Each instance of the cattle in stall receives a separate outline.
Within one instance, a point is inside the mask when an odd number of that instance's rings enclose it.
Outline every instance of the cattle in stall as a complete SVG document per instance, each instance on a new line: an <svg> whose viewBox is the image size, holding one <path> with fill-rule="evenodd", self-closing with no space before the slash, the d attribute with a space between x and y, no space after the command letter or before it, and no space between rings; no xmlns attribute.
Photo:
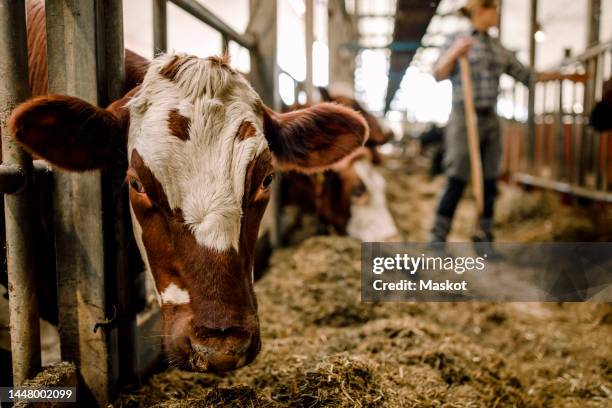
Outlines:
<svg viewBox="0 0 612 408"><path fill-rule="evenodd" d="M602 100L595 105L590 117L590 123L592 127L601 132L605 131L612 130L612 76L603 84Z"/></svg>
<svg viewBox="0 0 612 408"><path fill-rule="evenodd" d="M326 233L330 228L338 234L351 236L364 241L373 241L396 240L398 236L398 231L386 205L384 180L373 165L381 162L376 147L386 142L389 138L376 118L352 98L343 96L333 96L324 88L319 88L323 100L349 107L361 113L370 126L370 136L364 147L335 165L323 173L314 175L292 172L283 176L281 186L281 200L284 204L296 206L298 210L295 226L289 232L301 228L303 216L307 214L314 215L318 223L318 233ZM299 110L305 106L293 105L290 110Z"/></svg>
<svg viewBox="0 0 612 408"><path fill-rule="evenodd" d="M134 235L147 271L152 277L161 307L164 333L161 337L165 353L174 365L196 371L227 371L246 365L254 359L260 350L260 330L253 284L254 249L260 222L269 200L274 171L297 171L315 173L329 168L363 145L369 132L367 122L353 110L336 104L322 103L298 112L278 113L265 106L247 81L231 67L226 59L218 57L201 58L180 54L167 54L148 61L127 52L128 85L140 83L104 110L74 97L62 95L45 95L32 98L16 108L9 119L10 132L27 151L65 170L79 172L125 163L126 178ZM44 63L30 64L35 82L46 81ZM39 26L29 27L29 35L35 30L45 30Z"/></svg>

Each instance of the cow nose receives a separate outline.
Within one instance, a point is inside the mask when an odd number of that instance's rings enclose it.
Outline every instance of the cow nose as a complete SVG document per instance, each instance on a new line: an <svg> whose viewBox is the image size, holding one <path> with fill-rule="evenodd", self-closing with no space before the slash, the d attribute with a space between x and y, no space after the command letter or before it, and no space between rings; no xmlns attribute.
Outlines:
<svg viewBox="0 0 612 408"><path fill-rule="evenodd" d="M192 349L192 356L191 360L193 368L198 371L209 371L224 372L233 370L241 367L251 362L257 353L258 349L258 340L252 335L245 330L234 328L224 330L214 329L200 329L196 331L197 335L190 336L190 340Z"/></svg>

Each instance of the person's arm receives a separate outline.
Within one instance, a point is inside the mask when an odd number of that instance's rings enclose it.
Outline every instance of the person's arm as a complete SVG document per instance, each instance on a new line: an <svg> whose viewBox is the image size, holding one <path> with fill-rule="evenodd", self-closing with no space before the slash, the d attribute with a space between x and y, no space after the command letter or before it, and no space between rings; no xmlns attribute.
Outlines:
<svg viewBox="0 0 612 408"><path fill-rule="evenodd" d="M467 54L471 48L474 40L470 37L457 37L454 41L441 56L435 65L434 70L434 76L437 81L441 81L449 77L458 59L463 55Z"/></svg>
<svg viewBox="0 0 612 408"><path fill-rule="evenodd" d="M564 74L558 71L536 72L521 63L512 52L505 50L507 58L506 68L505 72L528 87L532 80L536 82L543 82L565 80L569 80L575 82L586 82L587 76L582 74Z"/></svg>
<svg viewBox="0 0 612 408"><path fill-rule="evenodd" d="M527 86L529 86L532 81L536 79L536 75L534 71L520 62L514 53L502 47L504 53L506 57L505 72L513 78Z"/></svg>

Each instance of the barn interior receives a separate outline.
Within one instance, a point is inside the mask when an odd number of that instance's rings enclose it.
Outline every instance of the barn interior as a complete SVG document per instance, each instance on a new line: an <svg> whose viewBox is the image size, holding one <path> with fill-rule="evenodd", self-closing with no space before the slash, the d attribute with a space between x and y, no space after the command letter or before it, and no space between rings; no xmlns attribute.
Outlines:
<svg viewBox="0 0 612 408"><path fill-rule="evenodd" d="M0 286L0 386L77 387L82 406L145 407L599 407L612 406L612 378L610 257L604 265L606 284L583 301L445 301L362 302L362 242L428 243L440 196L446 187L444 133L453 109L451 80L436 81L434 72L450 35L471 30L470 21L458 13L466 0L83 0L60 0L56 5L63 15L47 13L50 88L107 106L117 95L116 81L122 81L120 54L108 49L124 47L148 59L171 51L201 57L227 55L232 68L245 75L266 105L282 113L326 102L342 104L364 115L371 136L356 157L319 175L292 173L276 174L269 203L258 234L254 272L262 346L258 357L247 366L227 373L200 373L178 368L162 351L163 322L153 280L144 273L128 271L135 263L143 269L131 233L124 174L92 172L72 176L34 156L11 156L7 122L13 108L27 98L19 89L27 79L11 73L26 45L0 29L0 82L22 84L0 88L3 154L0 183L5 199L7 249L20 242L13 214L20 205L14 191L23 191L15 167L33 177L33 192L50 190L55 220L57 276L56 321L27 305L32 294L21 289L21 299L3 288L24 283L33 291L27 262L10 264ZM612 73L612 13L612 0L498 0L499 25L488 31L527 68L560 75L525 86L505 73L501 78L495 112L500 122L500 169L494 220L495 241L500 244L595 243L603 246L612 242L612 129L594 129L591 114L596 106L608 106L607 117L612 117L609 84ZM447 242L471 244L480 206L473 179L459 202ZM0 27L15 18L27 2L0 0ZM500 259L500 271L510 271L514 260L507 256ZM87 259L62 266L62 258ZM70 242L83 235L89 237L76 247ZM98 190L91 188L96 177L102 181Z"/></svg>

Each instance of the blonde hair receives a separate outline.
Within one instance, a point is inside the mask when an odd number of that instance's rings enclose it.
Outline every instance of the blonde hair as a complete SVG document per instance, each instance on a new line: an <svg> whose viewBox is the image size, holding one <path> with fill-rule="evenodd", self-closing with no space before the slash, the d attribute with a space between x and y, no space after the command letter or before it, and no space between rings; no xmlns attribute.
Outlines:
<svg viewBox="0 0 612 408"><path fill-rule="evenodd" d="M459 14L467 18L471 18L473 11L478 8L490 8L499 6L498 0L467 0L466 4L458 10Z"/></svg>

